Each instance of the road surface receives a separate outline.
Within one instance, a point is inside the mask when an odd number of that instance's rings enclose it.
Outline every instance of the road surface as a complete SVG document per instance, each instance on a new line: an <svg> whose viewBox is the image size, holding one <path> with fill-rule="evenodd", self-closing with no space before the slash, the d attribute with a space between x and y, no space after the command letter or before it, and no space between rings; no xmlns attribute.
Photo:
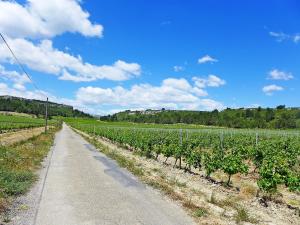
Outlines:
<svg viewBox="0 0 300 225"><path fill-rule="evenodd" d="M193 220L176 204L165 197L157 191L139 182L135 177L125 170L119 167L115 162L99 152L91 145L67 126L65 124L62 129L56 136L48 171L45 180L39 203L35 214L34 225L136 225L140 224L151 225L188 225L193 224Z"/></svg>

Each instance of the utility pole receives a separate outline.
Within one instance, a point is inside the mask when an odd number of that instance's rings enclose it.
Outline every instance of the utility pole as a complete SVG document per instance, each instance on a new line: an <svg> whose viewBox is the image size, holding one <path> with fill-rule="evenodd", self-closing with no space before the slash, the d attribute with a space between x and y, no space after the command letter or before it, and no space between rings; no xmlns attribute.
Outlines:
<svg viewBox="0 0 300 225"><path fill-rule="evenodd" d="M47 133L48 119L48 96L47 99L45 107L45 133Z"/></svg>

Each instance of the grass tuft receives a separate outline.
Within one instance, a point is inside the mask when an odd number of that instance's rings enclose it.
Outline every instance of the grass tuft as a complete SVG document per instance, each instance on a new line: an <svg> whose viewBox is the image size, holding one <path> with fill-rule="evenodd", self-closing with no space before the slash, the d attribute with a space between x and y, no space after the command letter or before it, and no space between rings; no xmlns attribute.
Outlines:
<svg viewBox="0 0 300 225"><path fill-rule="evenodd" d="M197 217L202 217L207 215L207 211L203 208L199 208L194 212L194 216Z"/></svg>
<svg viewBox="0 0 300 225"><path fill-rule="evenodd" d="M235 216L235 220L237 224L240 224L241 222L258 223L258 220L250 216L246 209L242 207L238 207L240 208L236 208L237 212Z"/></svg>

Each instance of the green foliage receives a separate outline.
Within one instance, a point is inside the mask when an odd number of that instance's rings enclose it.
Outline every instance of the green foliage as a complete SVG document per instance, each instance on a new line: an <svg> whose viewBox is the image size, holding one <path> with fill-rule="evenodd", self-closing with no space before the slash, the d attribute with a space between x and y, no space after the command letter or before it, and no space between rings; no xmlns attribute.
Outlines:
<svg viewBox="0 0 300 225"><path fill-rule="evenodd" d="M120 127L120 122L114 123L101 122L94 120L80 120L68 118L66 121L73 127L88 133L106 138L126 148L133 149L140 154L147 157L157 157L162 154L165 158L165 162L171 157L185 163L185 170L189 170L193 167L206 172L207 178L215 172L219 170L229 175L227 183L230 184L230 179L235 173L248 173L248 166L254 164L257 168L259 177L257 181L260 189L265 192L275 192L278 185L285 185L292 191L299 191L300 140L298 132L274 131L265 130L259 131L244 130L222 129L194 129L185 130L173 128L171 130L168 126L160 125L146 125L127 123L123 123Z"/></svg>
<svg viewBox="0 0 300 225"><path fill-rule="evenodd" d="M198 208L194 213L195 216L198 217L202 217L207 215L207 210L206 210L203 208Z"/></svg>
<svg viewBox="0 0 300 225"><path fill-rule="evenodd" d="M222 162L221 153L220 155L218 151L214 151L210 152L205 152L203 156L203 162L205 169L207 178L208 176L209 178L211 174L220 168L221 168Z"/></svg>
<svg viewBox="0 0 300 225"><path fill-rule="evenodd" d="M280 129L287 128L289 129L299 127L300 109L298 108L285 108L285 106L279 106L275 109L267 108L265 109L261 108L243 109L245 108L233 109L228 108L222 111L215 110L211 112L203 111L187 111L163 110L130 111L129 110L111 115L101 117L101 120L106 121L124 121L142 123L176 124L177 123L209 125L235 128L271 128Z"/></svg>
<svg viewBox="0 0 300 225"><path fill-rule="evenodd" d="M0 113L0 133L9 131L13 131L21 129L31 128L36 127L40 127L45 125L45 121L44 119L27 117L23 116L7 115L1 115ZM55 120L49 120L48 123L50 125L55 125L59 123L59 121Z"/></svg>
<svg viewBox="0 0 300 225"><path fill-rule="evenodd" d="M286 178L286 184L292 192L293 191L300 191L300 174L296 174L295 172L291 171L289 171L289 173L287 177Z"/></svg>
<svg viewBox="0 0 300 225"><path fill-rule="evenodd" d="M32 138L28 140L9 147L0 146L0 208L5 207L4 203L7 201L5 199L25 193L30 187L35 180L36 176L34 172L37 167L39 167L41 162L48 152L52 143L54 136L55 130L51 129L47 134L42 134L36 137Z"/></svg>
<svg viewBox="0 0 300 225"><path fill-rule="evenodd" d="M46 102L44 101L37 100L33 100L21 98L9 96L0 96L0 111L6 111L24 113L32 114L37 116L41 116L45 115L45 106ZM48 105L48 114L51 118L51 116L76 117L91 117L91 116L85 113L75 109L75 111L72 106L71 106L49 102Z"/></svg>
<svg viewBox="0 0 300 225"><path fill-rule="evenodd" d="M231 176L238 173L247 173L248 171L248 166L243 163L243 160L241 156L237 154L231 153L227 154L222 161L222 169L225 173L229 175L228 182L227 180L227 185L229 185Z"/></svg>
<svg viewBox="0 0 300 225"><path fill-rule="evenodd" d="M35 178L34 174L28 171L9 171L2 168L0 171L0 186L3 193L10 196L23 194L24 193L28 190L31 184L34 180Z"/></svg>
<svg viewBox="0 0 300 225"><path fill-rule="evenodd" d="M264 159L262 164L259 170L260 178L258 181L258 186L263 190L269 192L275 192L278 184L281 184L285 182L285 179L287 179L286 174L287 176L288 168L285 159L274 155L274 156L269 158L267 157Z"/></svg>

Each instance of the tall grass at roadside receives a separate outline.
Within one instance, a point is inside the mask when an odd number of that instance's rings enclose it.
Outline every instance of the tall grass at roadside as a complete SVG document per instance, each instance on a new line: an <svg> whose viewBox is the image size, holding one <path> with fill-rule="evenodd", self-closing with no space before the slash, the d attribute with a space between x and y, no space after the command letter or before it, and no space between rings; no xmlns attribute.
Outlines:
<svg viewBox="0 0 300 225"><path fill-rule="evenodd" d="M25 193L30 187L37 178L37 177L34 171L40 167L42 161L47 154L53 142L54 135L58 128L50 130L47 134L43 133L40 135L19 143L13 145L8 147L0 146L0 212L5 210L13 198L14 197Z"/></svg>

